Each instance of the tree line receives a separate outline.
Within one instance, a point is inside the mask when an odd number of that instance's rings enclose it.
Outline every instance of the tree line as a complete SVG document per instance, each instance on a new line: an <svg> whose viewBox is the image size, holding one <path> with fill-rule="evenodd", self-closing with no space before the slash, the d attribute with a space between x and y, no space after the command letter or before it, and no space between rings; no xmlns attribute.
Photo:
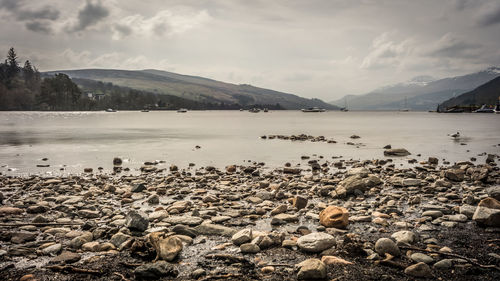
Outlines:
<svg viewBox="0 0 500 281"><path fill-rule="evenodd" d="M65 74L58 74L53 77L41 78L41 75L37 68L27 59L22 67L19 64L18 57L14 48L10 48L7 54L7 57L3 63L0 63L0 110L79 110L84 99L81 91L77 85Z"/></svg>
<svg viewBox="0 0 500 281"><path fill-rule="evenodd" d="M101 110L109 108L120 110L160 109L169 110L183 108L192 109L215 110L223 109L230 110L236 110L244 107L238 104L226 104L222 102L199 102L175 96L147 92L93 80L75 78L71 79L68 75L61 73L54 73L53 75L41 74L35 66L27 59L21 68L18 61L18 57L14 48L10 48L4 62L0 64L0 110L25 110L60 111ZM276 105L248 105L244 108L260 107L258 108L284 109L277 103Z"/></svg>

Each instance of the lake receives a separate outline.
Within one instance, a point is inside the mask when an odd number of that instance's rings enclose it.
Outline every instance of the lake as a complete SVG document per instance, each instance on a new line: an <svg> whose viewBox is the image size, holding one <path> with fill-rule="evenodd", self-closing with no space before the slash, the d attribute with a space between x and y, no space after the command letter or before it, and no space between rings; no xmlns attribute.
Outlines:
<svg viewBox="0 0 500 281"><path fill-rule="evenodd" d="M208 165L222 167L232 164L246 164L250 161L264 162L270 168L283 166L287 161L293 164L306 163L299 158L303 155L323 157L322 161L339 161L331 158L340 156L344 159L384 159L383 146L390 144L394 148L404 147L413 154L398 161L407 164L407 159L414 158L420 161L432 156L451 161L461 161L476 157L479 163L484 163L485 156L477 156L483 153L500 154L500 114L442 114L422 112L346 112L304 113L298 111L277 111L254 113L235 111L191 111L184 113L164 111L138 112L125 111L116 113L96 112L0 112L0 173L26 175L33 174L54 175L83 172L83 168L90 167L96 171L98 167L103 167L105 172L111 171L113 157L124 158L124 167L129 167L134 174L144 161L165 160L161 167L168 167L173 164L186 169L190 163L195 163L197 167ZM333 139L338 143L292 141L286 140L263 140L259 136L274 134L289 135L301 133ZM463 137L458 142L447 135L459 131ZM50 164L48 168L39 168L37 164ZM349 139L353 134L360 135L360 139ZM346 145L349 141L359 145Z"/></svg>

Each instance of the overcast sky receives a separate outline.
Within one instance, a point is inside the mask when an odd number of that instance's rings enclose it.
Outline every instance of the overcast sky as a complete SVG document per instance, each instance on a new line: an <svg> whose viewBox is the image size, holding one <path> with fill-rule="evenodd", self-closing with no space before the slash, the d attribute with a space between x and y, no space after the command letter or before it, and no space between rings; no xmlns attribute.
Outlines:
<svg viewBox="0 0 500 281"><path fill-rule="evenodd" d="M9 47L14 46L22 60L29 59L42 71L62 69L95 68L141 69L152 68L205 77L232 83L245 83L308 97L318 97L327 101L339 98L346 94L362 94L381 86L408 80L415 76L428 75L438 78L469 73L495 65L500 65L500 0L296 0L282 1L260 0L198 0L126 0L79 1L73 0L0 0L0 50L6 54Z"/></svg>

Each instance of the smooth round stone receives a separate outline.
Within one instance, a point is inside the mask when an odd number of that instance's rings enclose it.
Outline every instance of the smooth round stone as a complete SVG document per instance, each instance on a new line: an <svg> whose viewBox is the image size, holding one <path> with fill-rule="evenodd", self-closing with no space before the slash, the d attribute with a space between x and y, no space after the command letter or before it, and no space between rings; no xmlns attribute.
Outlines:
<svg viewBox="0 0 500 281"><path fill-rule="evenodd" d="M422 253L413 253L409 258L418 263L419 262L423 262L427 264L434 262L434 259L431 257Z"/></svg>
<svg viewBox="0 0 500 281"><path fill-rule="evenodd" d="M240 251L243 253L256 253L260 252L260 247L258 245L251 243L246 243L241 245L240 246Z"/></svg>
<svg viewBox="0 0 500 281"><path fill-rule="evenodd" d="M451 268L453 265L453 260L451 259L444 259L442 260L437 262L432 266L435 268L440 269L444 269Z"/></svg>
<svg viewBox="0 0 500 281"><path fill-rule="evenodd" d="M388 238L381 238L376 242L375 246L375 250L378 254L382 256L386 253L388 253L394 256L398 256L400 255L400 251L398 247L394 241Z"/></svg>

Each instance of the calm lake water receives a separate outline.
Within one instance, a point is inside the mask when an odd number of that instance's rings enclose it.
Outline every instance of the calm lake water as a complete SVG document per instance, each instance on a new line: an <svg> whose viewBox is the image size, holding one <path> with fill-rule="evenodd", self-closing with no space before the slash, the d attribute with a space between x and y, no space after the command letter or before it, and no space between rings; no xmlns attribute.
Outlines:
<svg viewBox="0 0 500 281"><path fill-rule="evenodd" d="M477 157L479 162L484 163L484 157L477 155L483 153L500 154L500 114L441 114L421 112L343 112L303 113L299 111L275 111L267 113L254 113L235 111L192 111L185 113L160 111L147 113L139 112L0 112L0 172L7 174L60 174L59 169L65 167L64 173L81 173L86 166L95 169L102 166L107 173L112 169L112 159L119 156L126 160L123 167L130 167L133 173L144 161L165 160L164 168L176 163L181 168L187 168L189 163L195 163L197 167L208 165L223 167L230 164L248 164L247 160L265 162L267 167L281 166L287 162L304 165L305 161L299 160L302 155L317 155L331 161L333 156L341 156L345 159L384 159L382 147L390 143L393 148L404 147L413 154L400 160L405 163L408 158L423 160L432 155L452 161L467 160L471 157ZM339 142L335 144L312 142L296 142L281 140L261 140L260 135L278 134L287 135L302 133L330 138ZM447 135L459 131L463 137L460 141L454 141ZM37 168L36 164L50 164L49 168ZM360 135L360 139L350 140L352 134ZM350 141L362 144L358 146L346 145ZM45 157L50 160L42 161ZM195 149L198 144L201 148Z"/></svg>

